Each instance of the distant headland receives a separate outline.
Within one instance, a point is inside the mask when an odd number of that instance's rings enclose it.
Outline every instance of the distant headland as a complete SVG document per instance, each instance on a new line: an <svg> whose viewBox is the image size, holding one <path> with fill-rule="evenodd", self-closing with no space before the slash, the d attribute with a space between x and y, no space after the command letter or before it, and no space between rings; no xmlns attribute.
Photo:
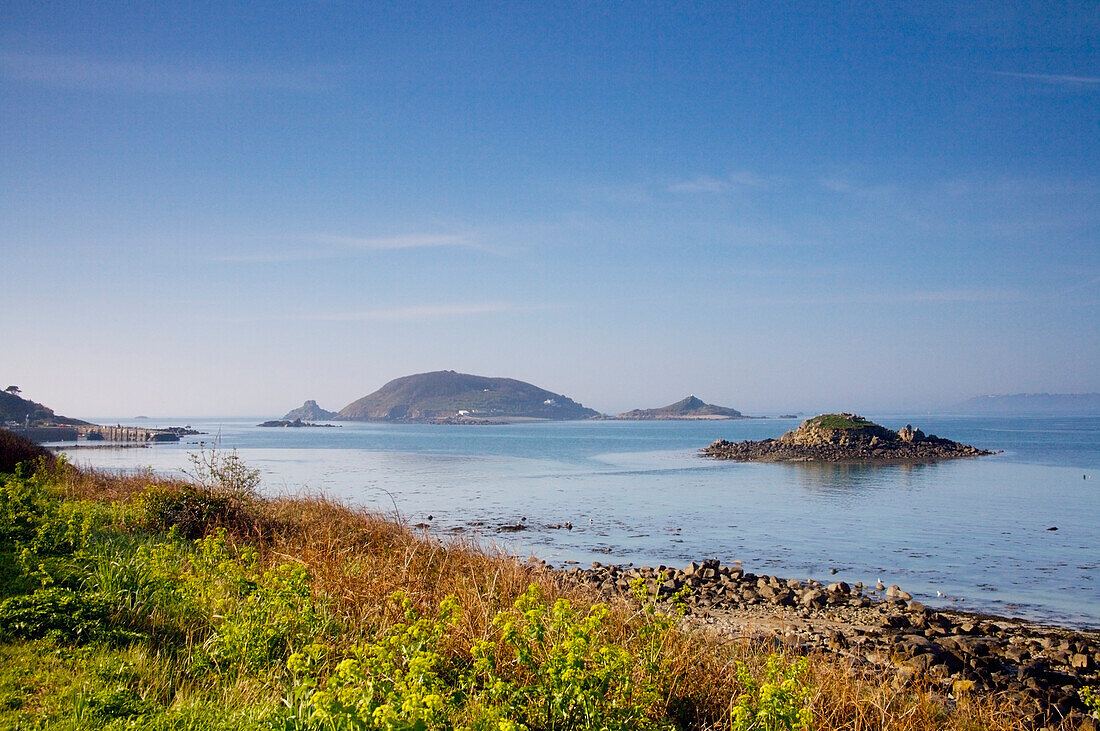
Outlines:
<svg viewBox="0 0 1100 731"><path fill-rule="evenodd" d="M101 425L78 419L57 415L51 407L20 397L21 389L15 385L0 391L0 426L22 437L39 443L84 441L91 442L126 442L130 443L179 442L182 436L200 434L188 426L161 428Z"/></svg>
<svg viewBox="0 0 1100 731"><path fill-rule="evenodd" d="M718 440L702 450L702 454L716 459L759 462L881 462L910 463L986 455L992 452L924 433L907 425L899 431L894 431L854 414L839 413L820 415L804 421L798 429L789 431L777 439L735 442Z"/></svg>
<svg viewBox="0 0 1100 731"><path fill-rule="evenodd" d="M54 410L42 404L24 398L19 395L22 391L18 386L10 386L0 392L0 425L28 427L59 427L94 426L89 422L56 414Z"/></svg>
<svg viewBox="0 0 1100 731"><path fill-rule="evenodd" d="M719 420L753 418L744 416L740 411L732 408L718 406L706 403L693 394L677 402L660 408L650 409L638 409L618 414L614 419L625 420Z"/></svg>
<svg viewBox="0 0 1100 731"><path fill-rule="evenodd" d="M508 378L496 378L460 373L448 370L410 375L392 380L376 391L353 402L339 411L335 418L342 420L359 421L452 423L487 423L518 420L570 420L600 418L599 412L585 407L564 395L554 393L526 382Z"/></svg>

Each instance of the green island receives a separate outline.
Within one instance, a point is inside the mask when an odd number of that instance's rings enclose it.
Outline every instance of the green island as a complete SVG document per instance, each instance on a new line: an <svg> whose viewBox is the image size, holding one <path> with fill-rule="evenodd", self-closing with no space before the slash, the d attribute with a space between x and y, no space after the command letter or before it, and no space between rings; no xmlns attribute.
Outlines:
<svg viewBox="0 0 1100 731"><path fill-rule="evenodd" d="M960 682L946 695L912 674L867 671L842 658L769 639L730 641L687 622L690 586L657 603L645 579L636 579L624 593L608 594L563 572L463 544L444 544L403 524L317 496L262 498L257 474L230 452L194 453L190 480L80 470L24 439L0 429L0 729L460 729L505 731L525 729L1021 729L1037 719L1034 706ZM1096 710L1095 694L1086 686L1078 704ZM1067 730L1088 719L1079 712L1059 722Z"/></svg>

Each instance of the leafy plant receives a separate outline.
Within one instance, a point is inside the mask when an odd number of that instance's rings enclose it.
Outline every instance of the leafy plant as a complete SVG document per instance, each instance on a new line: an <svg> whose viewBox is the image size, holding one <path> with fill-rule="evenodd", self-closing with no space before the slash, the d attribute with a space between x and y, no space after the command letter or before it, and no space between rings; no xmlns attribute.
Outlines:
<svg viewBox="0 0 1100 731"><path fill-rule="evenodd" d="M738 663L737 673L739 681L745 690L730 707L731 729L735 731L807 731L812 728L813 718L809 705L811 690L801 682L808 666L805 657L788 663L779 655L771 654L766 661L763 682L758 682L744 663Z"/></svg>
<svg viewBox="0 0 1100 731"><path fill-rule="evenodd" d="M393 597L403 607L406 621L395 625L377 641L353 648L352 656L341 660L323 683L316 675L320 660L327 650L323 645L313 644L290 656L286 666L295 677L299 691L298 697L307 699L299 705L299 715L320 726L336 730L349 729L410 729L449 728L448 711L456 705L455 688L446 682L444 669L447 663L439 648L454 601L445 601L440 608L440 620L419 617L405 597L399 594Z"/></svg>
<svg viewBox="0 0 1100 731"><path fill-rule="evenodd" d="M58 499L50 492L44 473L39 472L27 477L22 474L0 475L0 546L11 546L16 543L25 543L34 539L43 525L49 522L56 511Z"/></svg>
<svg viewBox="0 0 1100 731"><path fill-rule="evenodd" d="M184 472L202 488L209 492L244 500L252 500L258 498L261 479L259 470L249 468L240 458L234 448L231 452L219 451L216 444L207 449L204 444L200 442L200 452L188 454L193 469Z"/></svg>
<svg viewBox="0 0 1100 731"><path fill-rule="evenodd" d="M77 721L99 724L117 719L127 719L148 714L154 707L128 688L110 688L91 691L79 691L74 698L74 716Z"/></svg>
<svg viewBox="0 0 1100 731"><path fill-rule="evenodd" d="M462 609L452 596L442 601L436 617L421 617L404 594L394 595L405 617L377 640L357 647L326 678L321 671L330 649L314 643L291 656L287 664L296 682L286 699L286 717L306 726L330 729L512 729L628 729L665 727L658 719L666 678L654 671L661 663L641 661L624 647L608 640L606 604L579 611L564 599L547 605L534 585L517 600L511 610L498 613L493 625L499 630L495 639L477 639L467 648L444 648L444 639L460 617ZM656 634L649 641L660 642Z"/></svg>
<svg viewBox="0 0 1100 731"><path fill-rule="evenodd" d="M235 608L214 625L214 631L205 646L212 664L223 669L234 667L257 672L281 662L312 638L325 633L327 621L317 608L311 594L308 571L300 564L284 563L263 572L257 579L255 589L235 603Z"/></svg>
<svg viewBox="0 0 1100 731"><path fill-rule="evenodd" d="M121 634L110 626L111 610L108 602L97 596L74 592L66 587L51 587L36 590L33 594L13 597L0 604L0 636L11 638L32 639L48 637L71 643L81 643L99 639L108 639L117 637Z"/></svg>
<svg viewBox="0 0 1100 731"><path fill-rule="evenodd" d="M1085 686L1079 690L1079 696L1086 707L1089 711L1093 719L1100 720L1100 690L1091 686Z"/></svg>
<svg viewBox="0 0 1100 731"><path fill-rule="evenodd" d="M518 691L524 697L527 714L526 722L534 727L554 729L590 728L625 729L646 725L648 711L660 698L660 679L651 672L657 668L642 664L624 647L606 641L601 633L610 611L605 604L597 604L586 611L576 610L567 599L559 599L550 607L543 602L538 587L532 586L515 602L513 613L501 613L494 622L500 628L502 644L513 651L516 663L529 683Z"/></svg>
<svg viewBox="0 0 1100 731"><path fill-rule="evenodd" d="M215 447L188 454L193 468L185 472L192 479L193 483L156 483L148 485L139 497L138 510L145 528L153 532L176 528L181 536L191 539L201 538L215 526L229 524L246 516L246 506L259 497L260 474L258 470L248 468L234 451L227 453Z"/></svg>
<svg viewBox="0 0 1100 731"><path fill-rule="evenodd" d="M138 503L139 512L143 517L144 527L151 531L162 531L175 527L181 536L191 539L200 538L211 527L230 515L232 509L230 496L199 485L183 484L162 485L149 485L139 498Z"/></svg>

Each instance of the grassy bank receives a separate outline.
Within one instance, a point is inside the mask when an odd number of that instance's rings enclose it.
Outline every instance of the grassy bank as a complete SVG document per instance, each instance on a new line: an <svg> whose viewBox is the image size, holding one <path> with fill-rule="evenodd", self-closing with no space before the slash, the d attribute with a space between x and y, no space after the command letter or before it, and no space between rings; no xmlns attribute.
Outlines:
<svg viewBox="0 0 1100 731"><path fill-rule="evenodd" d="M957 698L935 698L915 682L865 672L826 656L800 658L780 651L776 644L753 645L681 632L675 610L661 611L643 600L607 600L553 572L470 546L439 543L392 520L341 505L321 495L262 500L256 475L229 453L199 455L191 482L87 472L47 461L0 475L0 728L299 729L631 729L635 728L766 729L1023 729L1033 720L995 696L973 696L960 687Z"/></svg>

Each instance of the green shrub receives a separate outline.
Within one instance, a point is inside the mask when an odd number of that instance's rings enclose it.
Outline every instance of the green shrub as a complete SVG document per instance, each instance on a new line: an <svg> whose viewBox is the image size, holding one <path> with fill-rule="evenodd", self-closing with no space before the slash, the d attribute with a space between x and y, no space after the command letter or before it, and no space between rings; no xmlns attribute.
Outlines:
<svg viewBox="0 0 1100 731"><path fill-rule="evenodd" d="M211 528L244 520L250 522L244 507L259 497L260 474L258 470L248 468L234 451L228 453L204 448L198 453L188 454L193 468L186 473L194 482L185 483L149 485L139 497L137 508L145 528L154 532L176 528L184 538L195 539L207 534Z"/></svg>
<svg viewBox="0 0 1100 731"><path fill-rule="evenodd" d="M95 545L118 537L118 529L113 525L117 517L115 507L91 501L60 501L51 505L40 521L35 535L29 546L36 554L50 556L63 556L78 555Z"/></svg>
<svg viewBox="0 0 1100 731"><path fill-rule="evenodd" d="M813 718L809 705L810 689L802 683L808 662L802 657L788 664L781 656L773 654L767 658L763 682L758 682L743 663L738 663L738 678L745 690L737 699L731 710L732 731L807 731L812 728Z"/></svg>
<svg viewBox="0 0 1100 731"><path fill-rule="evenodd" d="M235 512L229 496L201 486L183 483L172 485L149 485L138 498L138 510L143 522L143 527L150 531L157 532L175 528L182 537L193 539L199 538L206 534L210 528L226 520Z"/></svg>
<svg viewBox="0 0 1100 731"><path fill-rule="evenodd" d="M224 613L224 618L215 624L213 632L204 646L212 663L223 672L231 668L259 672L281 663L295 651L329 629L327 620L317 609L312 598L308 572L300 564L286 563L266 571L257 579L255 589L235 602L233 611Z"/></svg>
<svg viewBox="0 0 1100 731"><path fill-rule="evenodd" d="M41 471L29 477L20 474L0 475L0 546L10 549L18 543L28 543L36 537L41 527L52 520L57 510L58 500L49 488L43 473Z"/></svg>
<svg viewBox="0 0 1100 731"><path fill-rule="evenodd" d="M127 688L112 688L78 692L74 700L74 712L75 720L88 724L99 724L118 719L128 719L149 714L155 710L155 705L144 700L135 692Z"/></svg>
<svg viewBox="0 0 1100 731"><path fill-rule="evenodd" d="M188 453L192 469L185 472L201 487L208 491L246 501L258 498L261 479L259 470L249 468L237 454L235 449L229 452L219 451L216 445L207 450L201 442L199 453Z"/></svg>
<svg viewBox="0 0 1100 731"><path fill-rule="evenodd" d="M1079 696L1093 718L1100 721L1100 693L1097 688L1090 686L1085 686L1079 690Z"/></svg>
<svg viewBox="0 0 1100 731"><path fill-rule="evenodd" d="M26 548L39 555L65 557L114 532L111 528L114 517L113 507L90 501L62 501L58 495L51 475L42 469L30 476L18 474L0 476L0 550L14 551Z"/></svg>
<svg viewBox="0 0 1100 731"><path fill-rule="evenodd" d="M603 604L582 612L563 599L547 606L534 585L517 600L512 610L499 613L494 623L500 633L495 638L476 641L468 648L444 648L444 639L462 611L452 597L441 603L437 618L419 616L401 594L394 595L405 613L405 621L394 625L380 639L357 647L325 678L323 671L328 648L314 644L291 656L287 664L296 681L286 700L285 727L333 729L463 729L493 731L592 729L617 730L671 727L660 718L669 678L655 671L658 665L648 663L607 638L608 608ZM647 642L661 643L656 633Z"/></svg>
<svg viewBox="0 0 1100 731"><path fill-rule="evenodd" d="M29 639L50 638L69 643L77 644L99 639L113 638L118 635L110 626L111 613L109 604L100 597L76 592L64 587L49 587L37 590L32 594L9 598L0 605L0 636L7 638Z"/></svg>
<svg viewBox="0 0 1100 731"><path fill-rule="evenodd" d="M663 683L656 666L641 662L625 648L609 642L602 636L609 609L605 604L595 604L587 613L575 609L568 600L560 599L550 607L543 602L537 587L531 586L515 603L514 612L499 614L495 622L502 630L501 640L511 651L528 684L518 691L526 708L525 723L536 728L570 729L583 728L629 729L652 725L646 714L661 700ZM650 637L650 647L660 647L660 634Z"/></svg>

